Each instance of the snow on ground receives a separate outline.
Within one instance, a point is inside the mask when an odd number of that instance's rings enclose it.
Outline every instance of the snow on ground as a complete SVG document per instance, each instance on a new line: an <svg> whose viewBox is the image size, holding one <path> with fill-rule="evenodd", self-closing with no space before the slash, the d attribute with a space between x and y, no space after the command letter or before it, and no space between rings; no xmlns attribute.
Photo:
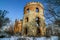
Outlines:
<svg viewBox="0 0 60 40"><path fill-rule="evenodd" d="M51 36L50 38L42 37L40 37L34 38L36 40L58 40L58 37L56 36ZM0 40L16 40L20 37L11 36L11 38L0 38ZM30 39L28 36L26 40L31 39L29 40L33 40L33 36L32 38L31 36ZM26 38L25 36L24 38ZM22 38L22 37L21 36L21 38Z"/></svg>

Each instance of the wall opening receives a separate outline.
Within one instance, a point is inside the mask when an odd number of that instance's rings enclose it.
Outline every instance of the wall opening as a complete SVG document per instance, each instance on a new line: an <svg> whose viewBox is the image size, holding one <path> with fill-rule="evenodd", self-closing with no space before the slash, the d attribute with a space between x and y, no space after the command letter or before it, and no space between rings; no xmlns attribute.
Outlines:
<svg viewBox="0 0 60 40"><path fill-rule="evenodd" d="M27 11L29 14L30 11L28 7Z"/></svg>
<svg viewBox="0 0 60 40"><path fill-rule="evenodd" d="M24 31L26 32L24 32L27 36L27 28L26 27Z"/></svg>
<svg viewBox="0 0 60 40"><path fill-rule="evenodd" d="M40 30L41 29L37 28L37 34L40 34Z"/></svg>
<svg viewBox="0 0 60 40"><path fill-rule="evenodd" d="M39 10L40 9L36 8L36 12L39 12Z"/></svg>
<svg viewBox="0 0 60 40"><path fill-rule="evenodd" d="M40 26L40 22L39 17L36 17L36 25L39 26Z"/></svg>
<svg viewBox="0 0 60 40"><path fill-rule="evenodd" d="M28 17L24 20L27 22L28 22Z"/></svg>

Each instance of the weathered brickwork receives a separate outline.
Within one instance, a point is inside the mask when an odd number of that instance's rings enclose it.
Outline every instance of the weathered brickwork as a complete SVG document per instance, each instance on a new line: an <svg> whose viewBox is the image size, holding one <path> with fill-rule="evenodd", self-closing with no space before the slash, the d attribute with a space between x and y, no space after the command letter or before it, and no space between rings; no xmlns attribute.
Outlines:
<svg viewBox="0 0 60 40"><path fill-rule="evenodd" d="M44 8L42 4L38 2L31 2L27 4L24 8L24 14L23 21L17 21L16 19L14 29L14 33L21 32L22 34L22 36L45 36L46 32L45 22L44 13Z"/></svg>
<svg viewBox="0 0 60 40"><path fill-rule="evenodd" d="M16 20L15 22L14 29L14 33L21 33L22 29L22 21L20 21Z"/></svg>
<svg viewBox="0 0 60 40"><path fill-rule="evenodd" d="M24 7L24 18L23 18L22 34L23 36L37 36L38 35L38 36L44 36L46 31L46 28L45 28L45 18L44 18L44 14L43 13L44 13L44 8L43 8L43 5L40 3L39 2L31 2L29 3ZM38 29L40 29L38 30ZM39 32L38 32L39 31ZM38 34L39 34L39 35Z"/></svg>

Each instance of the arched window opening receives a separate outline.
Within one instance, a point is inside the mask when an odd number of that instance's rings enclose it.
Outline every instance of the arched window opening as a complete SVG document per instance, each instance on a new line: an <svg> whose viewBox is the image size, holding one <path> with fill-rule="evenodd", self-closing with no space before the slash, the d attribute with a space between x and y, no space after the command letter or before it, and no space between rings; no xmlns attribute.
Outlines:
<svg viewBox="0 0 60 40"><path fill-rule="evenodd" d="M25 28L25 33L27 36L27 28Z"/></svg>
<svg viewBox="0 0 60 40"><path fill-rule="evenodd" d="M28 16L26 19L26 22L28 22Z"/></svg>
<svg viewBox="0 0 60 40"><path fill-rule="evenodd" d="M40 33L40 29L38 27L37 29L37 34L39 34Z"/></svg>
<svg viewBox="0 0 60 40"><path fill-rule="evenodd" d="M40 26L39 16L38 18L37 16L36 21L36 25L39 26Z"/></svg>
<svg viewBox="0 0 60 40"><path fill-rule="evenodd" d="M28 7L27 11L29 14L30 11Z"/></svg>
<svg viewBox="0 0 60 40"><path fill-rule="evenodd" d="M36 8L36 12L39 12L39 10L40 9Z"/></svg>

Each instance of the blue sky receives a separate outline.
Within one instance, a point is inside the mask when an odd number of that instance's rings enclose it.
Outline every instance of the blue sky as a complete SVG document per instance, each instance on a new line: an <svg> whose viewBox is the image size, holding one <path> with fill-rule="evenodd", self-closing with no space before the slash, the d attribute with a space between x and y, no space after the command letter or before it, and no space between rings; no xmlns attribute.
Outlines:
<svg viewBox="0 0 60 40"><path fill-rule="evenodd" d="M35 1L38 2L38 1L42 3L44 6L45 4L44 0L0 0L0 10L7 10L9 12L6 16L10 18L11 21L15 21L15 19L18 19L19 20L23 18L24 8L25 5L29 2Z"/></svg>

